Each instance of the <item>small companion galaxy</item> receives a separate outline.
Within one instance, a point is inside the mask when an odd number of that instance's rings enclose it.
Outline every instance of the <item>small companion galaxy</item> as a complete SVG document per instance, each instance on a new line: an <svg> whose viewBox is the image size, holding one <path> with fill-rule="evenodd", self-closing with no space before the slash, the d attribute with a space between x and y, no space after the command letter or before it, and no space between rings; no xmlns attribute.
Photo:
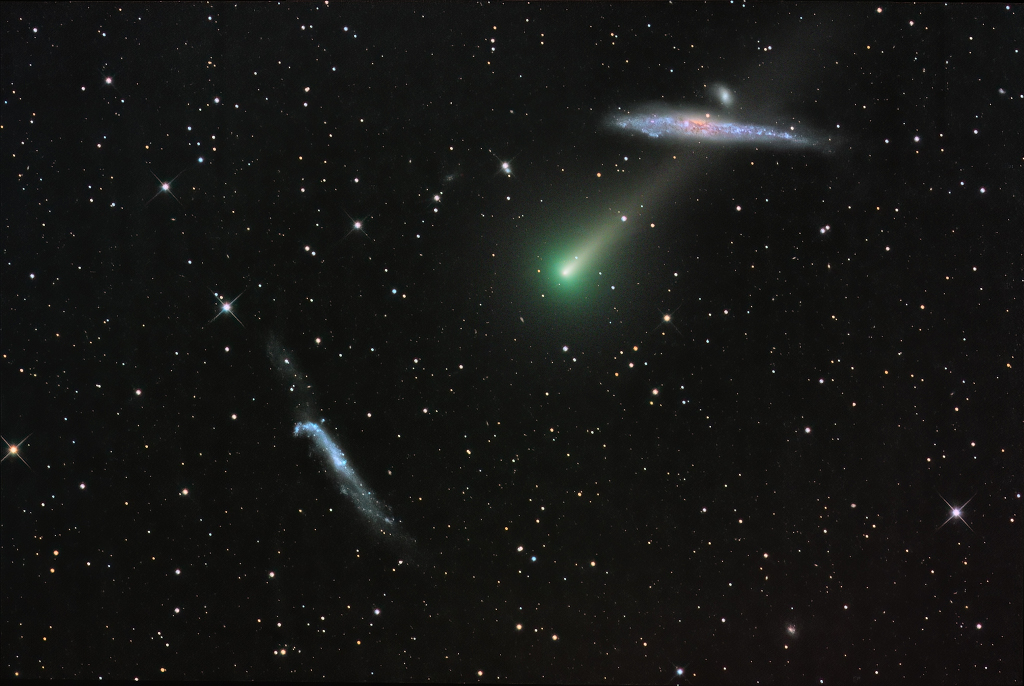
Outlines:
<svg viewBox="0 0 1024 686"><path fill-rule="evenodd" d="M691 3L318 3L3 4L3 267L0 271L2 666L4 679L589 684L1020 684L1024 678L1024 541L1022 537L1022 153L1021 14L1019 5Z"/></svg>

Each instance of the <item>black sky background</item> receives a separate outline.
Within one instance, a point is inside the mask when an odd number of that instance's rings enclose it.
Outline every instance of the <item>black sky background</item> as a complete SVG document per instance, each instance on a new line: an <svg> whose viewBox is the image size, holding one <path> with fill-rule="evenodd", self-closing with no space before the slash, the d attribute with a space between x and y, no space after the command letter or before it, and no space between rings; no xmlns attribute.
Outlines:
<svg viewBox="0 0 1024 686"><path fill-rule="evenodd" d="M1017 5L582 4L54 5L4 4L3 109L2 432L24 458L2 464L2 657L7 677L670 683L878 682L1018 683L1022 680L1021 433L1021 19ZM725 113L737 121L796 128L830 140L812 150L670 143L607 131L609 113L652 104ZM358 515L293 426L320 420L414 543L391 544ZM558 279L556 264L622 212L635 223L573 283ZM287 356L309 383L292 391L272 357ZM737 104L725 111L713 95L716 83L733 89ZM215 293L233 301L238 321L222 313Z"/></svg>

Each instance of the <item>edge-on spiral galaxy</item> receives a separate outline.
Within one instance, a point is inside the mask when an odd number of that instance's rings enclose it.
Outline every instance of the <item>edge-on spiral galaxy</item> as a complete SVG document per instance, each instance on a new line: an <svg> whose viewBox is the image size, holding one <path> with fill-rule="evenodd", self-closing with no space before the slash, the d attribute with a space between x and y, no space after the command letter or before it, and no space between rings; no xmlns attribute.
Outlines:
<svg viewBox="0 0 1024 686"><path fill-rule="evenodd" d="M384 535L406 538L391 515L388 507L368 488L355 471L346 456L326 430L317 424L308 421L295 424L294 435L298 437L307 437L311 439L314 447L325 460L336 480L342 493L349 498L362 516Z"/></svg>
<svg viewBox="0 0 1024 686"><path fill-rule="evenodd" d="M767 143L793 145L808 145L813 142L798 135L791 130L751 124L718 121L707 115L677 111L668 111L657 113L632 113L611 116L609 126L629 132L641 133L650 137L684 141L703 141L725 143Z"/></svg>
<svg viewBox="0 0 1024 686"><path fill-rule="evenodd" d="M342 493L350 498L363 516L375 525L390 526L394 524L394 520L386 513L386 507L366 486L355 472L344 453L323 428L312 422L297 423L294 429L294 436L305 436L311 438L315 447L326 460L328 465L337 479Z"/></svg>
<svg viewBox="0 0 1024 686"><path fill-rule="evenodd" d="M407 552L415 541L404 532L393 516L389 507L372 492L357 474L353 466L334 438L319 424L309 420L316 412L312 384L293 362L290 355L272 335L267 344L267 353L277 371L288 385L288 389L293 398L293 409L297 420L293 432L294 436L309 438L312 442L312 449L321 456L335 479L342 494L350 500L360 514L374 530Z"/></svg>

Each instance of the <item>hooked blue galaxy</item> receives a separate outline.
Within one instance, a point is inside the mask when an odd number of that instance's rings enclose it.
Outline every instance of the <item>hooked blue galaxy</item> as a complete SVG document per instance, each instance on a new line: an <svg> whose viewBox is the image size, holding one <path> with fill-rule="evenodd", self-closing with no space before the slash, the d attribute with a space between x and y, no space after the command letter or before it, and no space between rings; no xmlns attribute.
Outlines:
<svg viewBox="0 0 1024 686"><path fill-rule="evenodd" d="M305 436L312 439L314 447L325 459L336 479L342 493L349 498L363 517L385 534L394 535L401 535L396 529L396 524L387 506L368 488L355 471L344 453L329 434L320 426L312 422L297 423L294 429L294 436Z"/></svg>

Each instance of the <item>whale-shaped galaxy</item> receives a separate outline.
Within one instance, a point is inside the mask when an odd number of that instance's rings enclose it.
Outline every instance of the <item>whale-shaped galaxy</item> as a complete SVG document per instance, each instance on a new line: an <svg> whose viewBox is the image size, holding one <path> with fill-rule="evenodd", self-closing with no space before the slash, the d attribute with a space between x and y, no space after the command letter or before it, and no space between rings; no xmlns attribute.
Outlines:
<svg viewBox="0 0 1024 686"><path fill-rule="evenodd" d="M651 138L679 141L743 144L756 144L807 145L813 143L810 139L796 133L794 128L785 129L753 124L717 120L710 115L679 111L640 112L613 115L608 121L610 128L624 132L642 134Z"/></svg>

